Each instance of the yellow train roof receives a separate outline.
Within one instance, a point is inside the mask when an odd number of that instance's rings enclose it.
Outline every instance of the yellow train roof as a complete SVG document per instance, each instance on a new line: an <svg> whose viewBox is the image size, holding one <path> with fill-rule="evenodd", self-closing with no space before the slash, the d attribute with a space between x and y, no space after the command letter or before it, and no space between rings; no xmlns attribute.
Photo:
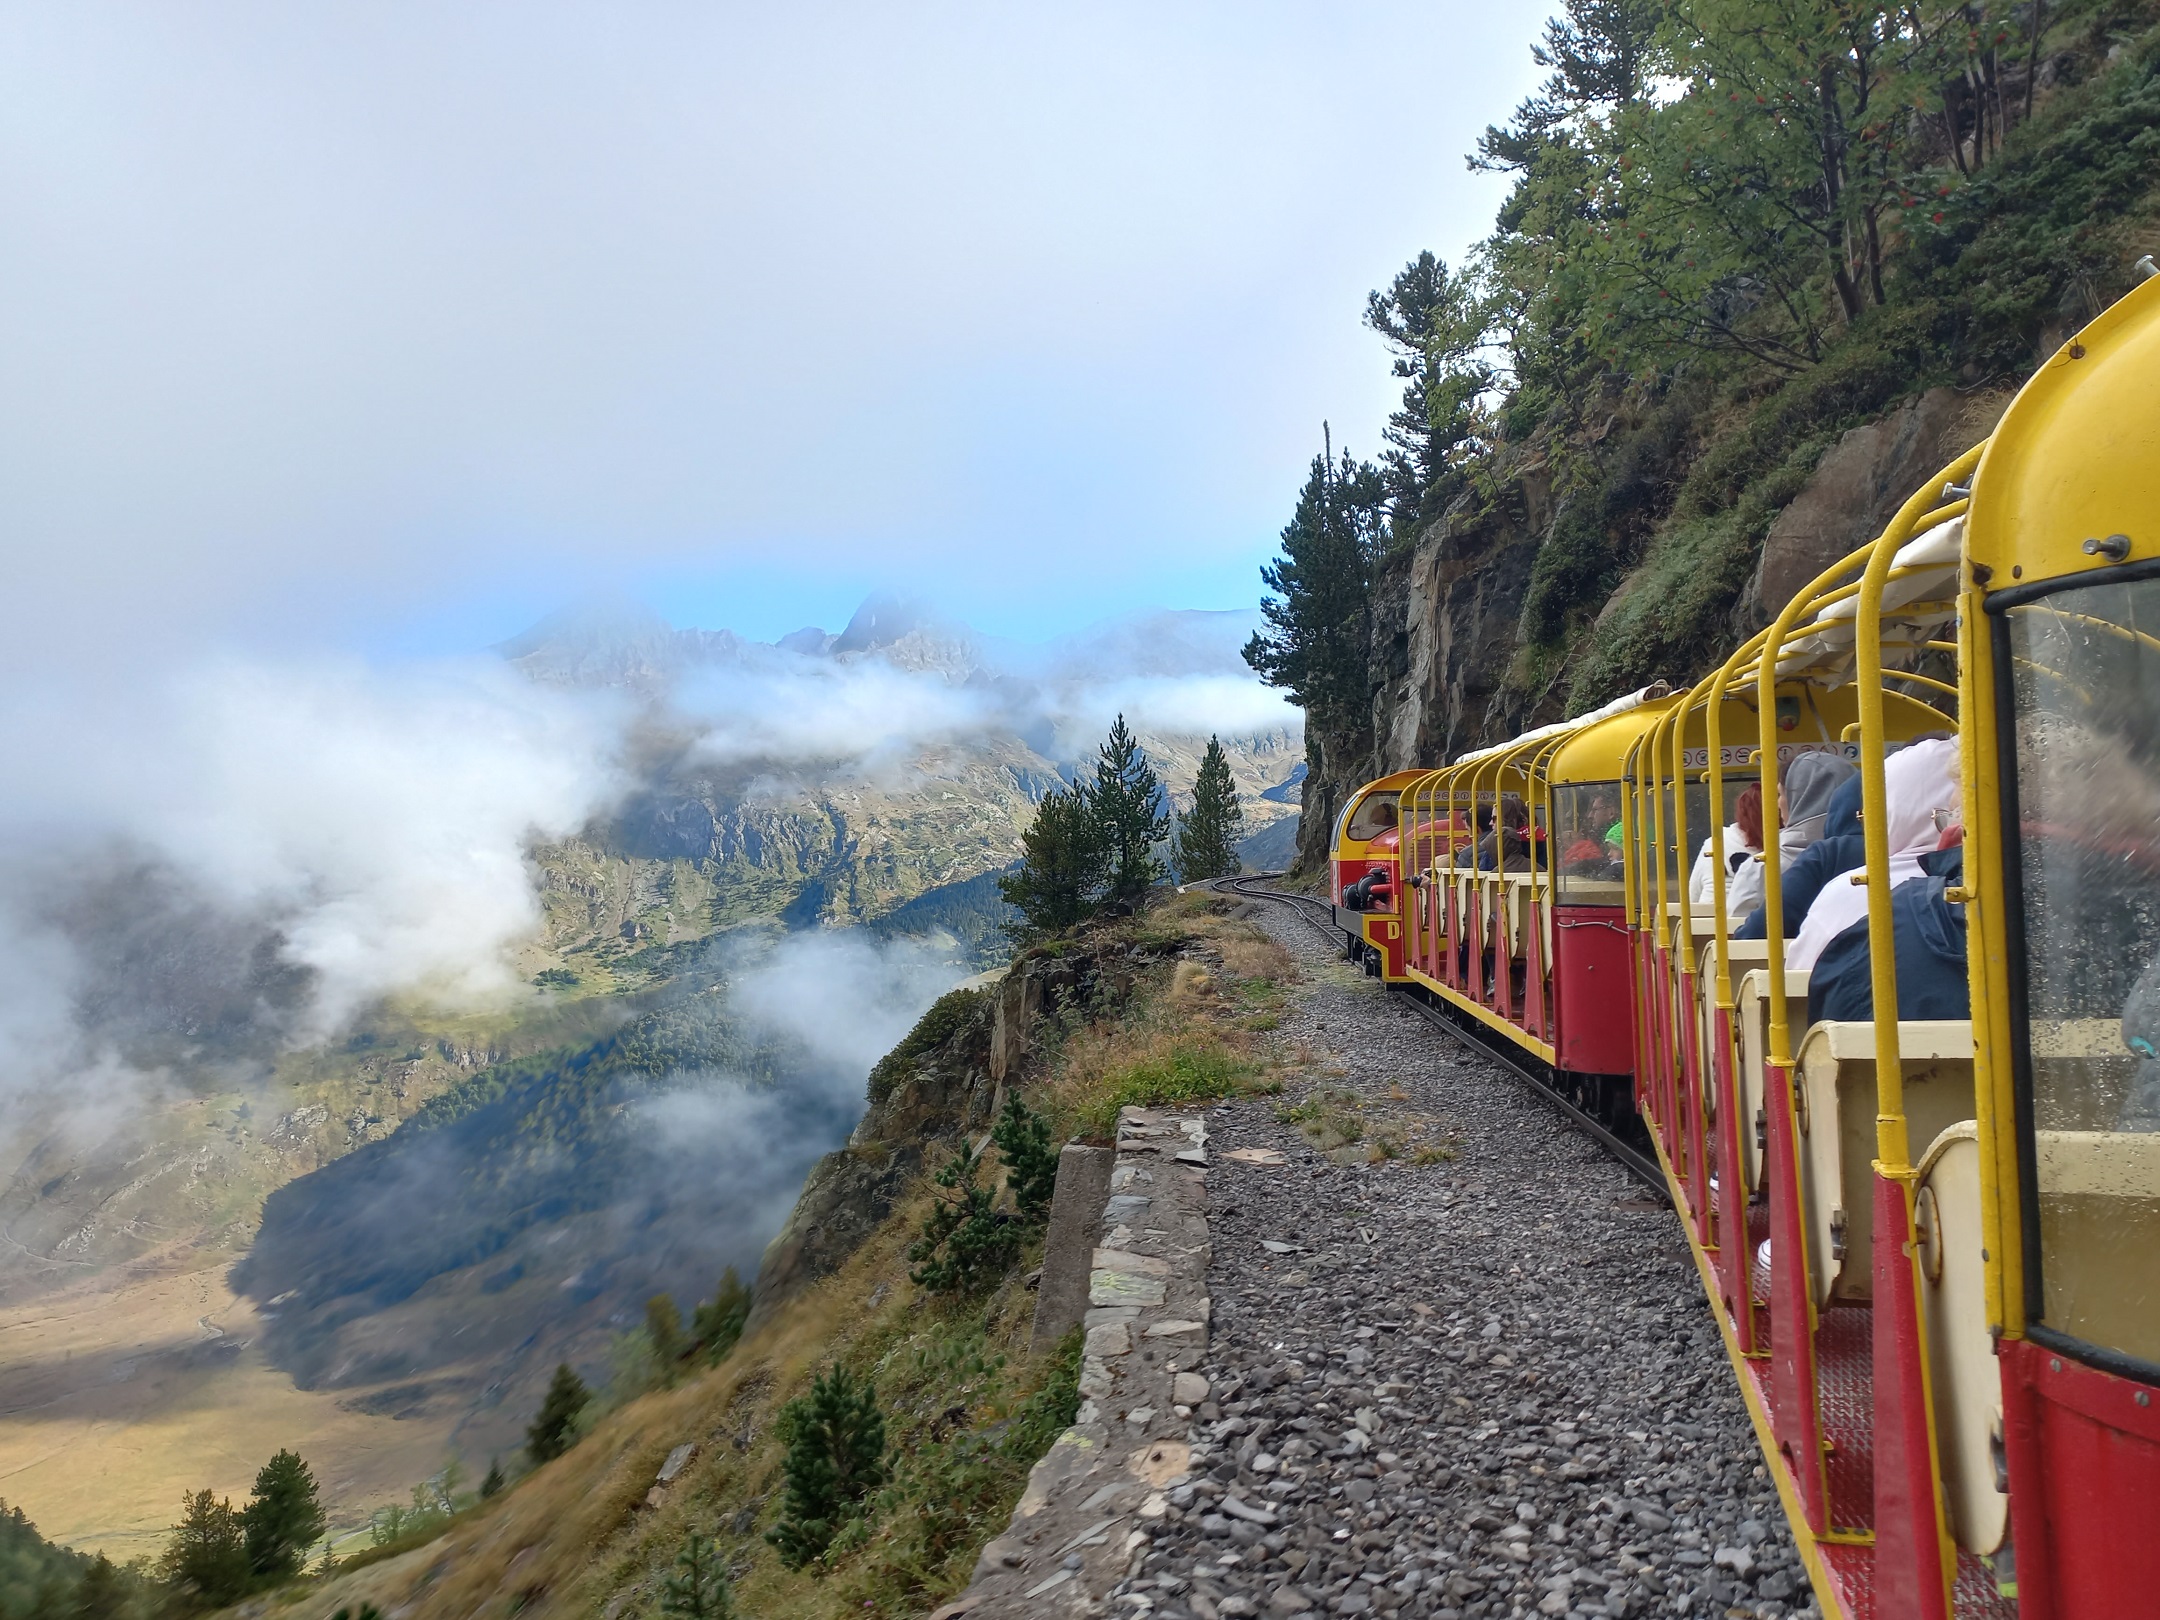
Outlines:
<svg viewBox="0 0 2160 1620"><path fill-rule="evenodd" d="M2024 385L1995 432L1978 467L1966 540L1968 558L1988 571L1987 588L1997 591L2160 555L2160 409L2155 408L2155 379L2160 377L2160 275L2143 281L2068 342Z"/></svg>

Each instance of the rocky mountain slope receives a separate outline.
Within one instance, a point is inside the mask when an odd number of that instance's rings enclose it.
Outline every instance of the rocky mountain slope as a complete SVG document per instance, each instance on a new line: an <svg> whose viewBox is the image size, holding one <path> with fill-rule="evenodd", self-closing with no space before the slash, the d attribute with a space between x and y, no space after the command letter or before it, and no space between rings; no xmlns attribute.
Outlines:
<svg viewBox="0 0 2160 1620"><path fill-rule="evenodd" d="M376 1607L422 1620L441 1615L637 1615L655 1607L690 1533L703 1537L733 1582L738 1612L771 1616L924 1615L965 1584L982 1545L1008 1521L1029 1469L1078 1412L1079 1334L1036 1343L1032 1330L1043 1236L1030 1231L999 1278L975 1293L942 1297L911 1282L908 1249L929 1208L926 1169L955 1141L984 1127L1008 1088L1050 1113L1056 1133L1101 1132L1122 1103L1219 1093L1275 1083L1264 1027L1282 999L1287 960L1213 896L1192 895L1025 956L995 992L962 991L941 1002L876 1067L872 1106L846 1148L820 1166L760 1279L760 1308L741 1344L717 1366L687 1369L678 1385L611 1407L567 1454L472 1507L436 1539L355 1563L304 1589L310 1609ZM864 1521L808 1569L787 1569L762 1538L780 1510L781 1406L836 1362L875 1384L894 1475ZM270 1614L281 1593L235 1613Z"/></svg>
<svg viewBox="0 0 2160 1620"><path fill-rule="evenodd" d="M502 649L523 672L549 684L635 693L650 705L639 733L639 786L604 829L536 852L556 946L614 954L613 938L673 943L764 916L795 927L873 923L923 894L1005 867L1042 793L1092 766L1094 747L1114 714L1125 708L1175 803L1188 791L1210 732L1221 732L1254 835L1295 812L1295 804L1266 796L1301 766L1299 735L1278 705L1257 704L1237 650L1253 625L1250 613L1147 613L1032 648L982 637L901 602L872 597L837 635L807 628L766 647L720 632L679 630L619 607L547 621ZM1260 715L1241 727L1239 709Z"/></svg>

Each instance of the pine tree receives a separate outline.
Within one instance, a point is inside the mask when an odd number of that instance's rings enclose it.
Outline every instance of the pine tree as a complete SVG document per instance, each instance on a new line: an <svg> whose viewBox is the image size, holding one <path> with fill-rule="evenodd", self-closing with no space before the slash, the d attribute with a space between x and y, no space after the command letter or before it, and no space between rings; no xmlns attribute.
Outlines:
<svg viewBox="0 0 2160 1620"><path fill-rule="evenodd" d="M1196 780L1192 809L1178 818L1173 854L1180 880L1188 882L1236 875L1240 868L1237 846L1242 831L1242 811L1228 759L1218 740L1212 736Z"/></svg>
<svg viewBox="0 0 2160 1620"><path fill-rule="evenodd" d="M1019 1247L1019 1233L1007 1217L996 1210L995 1191L980 1180L981 1156L965 1138L934 1178L940 1192L919 1237L907 1250L912 1282L936 1293L966 1293L989 1285L1009 1267Z"/></svg>
<svg viewBox="0 0 2160 1620"><path fill-rule="evenodd" d="M130 1583L125 1573L100 1553L85 1571L73 1597L72 1606L64 1611L71 1620L123 1620L131 1604Z"/></svg>
<svg viewBox="0 0 2160 1620"><path fill-rule="evenodd" d="M1092 915L1100 902L1105 873L1105 854L1100 828L1084 790L1078 787L1046 793L1022 839L1022 860L1014 870L998 877L998 886L1003 899L1021 915L1013 931L1023 937L1037 938L1066 931Z"/></svg>
<svg viewBox="0 0 2160 1620"><path fill-rule="evenodd" d="M1563 129L1591 112L1632 105L1643 95L1652 77L1663 65L1657 43L1660 29L1673 8L1669 0L1563 0L1563 15L1548 19L1543 40L1531 47L1534 61L1554 70L1540 91L1517 108L1514 124L1506 130L1488 125L1471 166L1492 171L1528 169L1537 151Z"/></svg>
<svg viewBox="0 0 2160 1620"><path fill-rule="evenodd" d="M800 1568L822 1554L844 1523L858 1512L862 1499L885 1482L884 1423L876 1404L874 1385L856 1383L844 1367L835 1367L830 1375L816 1378L808 1395L789 1402L780 1413L779 1432L786 1446L783 1518L766 1536L790 1568Z"/></svg>
<svg viewBox="0 0 2160 1620"><path fill-rule="evenodd" d="M1370 743L1368 653L1371 642L1369 580L1381 547L1388 495L1381 469L1356 462L1346 450L1336 463L1329 453L1315 458L1290 524L1282 531L1280 558L1262 568L1265 630L1254 635L1243 650L1245 660L1267 684L1287 690L1308 716L1308 745L1318 732L1351 740L1354 753Z"/></svg>
<svg viewBox="0 0 2160 1620"><path fill-rule="evenodd" d="M676 1563L676 1573L665 1580L660 1607L662 1615L690 1620L733 1620L735 1610L726 1573L714 1556L713 1543L693 1530L687 1537Z"/></svg>
<svg viewBox="0 0 2160 1620"><path fill-rule="evenodd" d="M485 1501L500 1493L507 1486L507 1478L500 1464L499 1459L491 1457L489 1468L480 1487L480 1499Z"/></svg>
<svg viewBox="0 0 2160 1620"><path fill-rule="evenodd" d="M590 1400L590 1390L566 1362L558 1365L538 1415L528 1429L527 1451L537 1467L563 1454L573 1441L573 1424Z"/></svg>
<svg viewBox="0 0 2160 1620"><path fill-rule="evenodd" d="M753 1303L752 1292L741 1280L735 1268L729 1265L725 1270L713 1300L697 1306L693 1314L692 1335L697 1348L712 1362L717 1363L729 1354L741 1337Z"/></svg>
<svg viewBox="0 0 2160 1620"><path fill-rule="evenodd" d="M1047 1119L1027 1107L1016 1091L1010 1091L991 1135L1006 1165L1008 1184L1013 1192L1018 1211L1024 1220L1035 1222L1047 1220L1053 1197L1060 1151L1053 1144Z"/></svg>
<svg viewBox="0 0 2160 1620"><path fill-rule="evenodd" d="M671 1383L688 1348L678 1307L668 1294L653 1295L647 1302L645 1316L646 1330L651 1346L656 1375L662 1383Z"/></svg>
<svg viewBox="0 0 2160 1620"><path fill-rule="evenodd" d="M1154 855L1154 846L1166 835L1169 825L1160 783L1121 713L1099 751L1094 781L1086 789L1087 807L1099 831L1105 864L1104 905L1117 913L1136 911L1144 901L1149 887L1162 879L1166 871Z"/></svg>
<svg viewBox="0 0 2160 1620"><path fill-rule="evenodd" d="M250 1566L243 1517L226 1501L219 1501L210 1489L183 1495L183 1519L175 1527L160 1562L160 1574L171 1585L206 1608L227 1605L245 1594L250 1584Z"/></svg>
<svg viewBox="0 0 2160 1620"><path fill-rule="evenodd" d="M1493 310L1475 275L1451 273L1446 263L1427 250L1398 273L1388 291L1369 294L1365 321L1393 349L1393 375L1407 382L1401 405L1388 419L1382 463L1396 537L1437 517L1462 486L1460 463L1479 426L1476 401L1493 386L1493 367L1477 357L1493 331Z"/></svg>
<svg viewBox="0 0 2160 1620"><path fill-rule="evenodd" d="M300 1572L307 1552L328 1525L311 1469L296 1453L281 1449L257 1474L251 1499L243 1513L248 1562L256 1574L280 1578Z"/></svg>

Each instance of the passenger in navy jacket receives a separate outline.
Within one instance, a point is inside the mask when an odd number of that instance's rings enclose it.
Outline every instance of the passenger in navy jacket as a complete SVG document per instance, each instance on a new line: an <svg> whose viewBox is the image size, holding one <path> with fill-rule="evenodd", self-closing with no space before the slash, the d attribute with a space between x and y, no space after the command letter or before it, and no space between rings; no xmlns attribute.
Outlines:
<svg viewBox="0 0 2160 1620"><path fill-rule="evenodd" d="M1961 1020L1970 1017L1966 921L1963 906L1949 904L1944 893L1962 881L1963 849L1961 844L1920 857L1924 877L1898 885L1890 894L1900 1020ZM1808 1021L1869 1021L1874 1017L1871 954L1867 921L1863 919L1834 937L1814 964L1809 984Z"/></svg>

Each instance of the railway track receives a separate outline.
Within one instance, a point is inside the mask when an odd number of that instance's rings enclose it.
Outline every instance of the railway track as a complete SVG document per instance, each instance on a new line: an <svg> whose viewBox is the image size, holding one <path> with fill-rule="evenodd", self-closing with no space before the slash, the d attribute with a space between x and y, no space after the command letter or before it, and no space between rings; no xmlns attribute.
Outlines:
<svg viewBox="0 0 2160 1620"><path fill-rule="evenodd" d="M1508 1075L1551 1109L1569 1126L1592 1140L1606 1154L1662 1200L1669 1201L1669 1192L1662 1170L1651 1155L1627 1141L1559 1091L1543 1068L1510 1044L1487 1035L1482 1026L1451 1017L1444 1008L1407 991L1392 992L1428 1022L1471 1049L1499 1064ZM1283 873L1266 873L1214 880L1210 886L1249 899L1285 906L1339 951L1345 942L1330 906L1314 898L1263 886Z"/></svg>

